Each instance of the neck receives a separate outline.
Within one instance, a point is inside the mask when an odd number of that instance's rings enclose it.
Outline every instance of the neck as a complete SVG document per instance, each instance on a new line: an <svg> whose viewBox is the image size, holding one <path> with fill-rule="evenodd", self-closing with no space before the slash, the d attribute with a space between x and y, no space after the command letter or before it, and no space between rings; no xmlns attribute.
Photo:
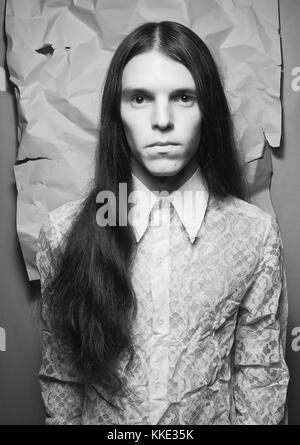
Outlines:
<svg viewBox="0 0 300 445"><path fill-rule="evenodd" d="M156 192L166 191L169 193L179 189L195 172L199 166L197 160L197 159L192 158L189 162L181 171L176 174L172 176L154 176L139 163L133 158L132 159L131 164L132 172L147 188L153 192L158 191Z"/></svg>

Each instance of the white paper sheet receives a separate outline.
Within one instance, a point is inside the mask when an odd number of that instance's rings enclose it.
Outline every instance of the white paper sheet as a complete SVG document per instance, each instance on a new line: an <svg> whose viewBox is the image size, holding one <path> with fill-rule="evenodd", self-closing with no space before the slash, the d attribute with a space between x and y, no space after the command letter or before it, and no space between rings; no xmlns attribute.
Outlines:
<svg viewBox="0 0 300 445"><path fill-rule="evenodd" d="M263 157L265 141L272 147L279 146L281 135L281 115L280 92L281 60L279 33L278 0L124 0L63 0L57 3L50 0L7 0L6 15L6 29L8 44L7 58L11 81L16 85L19 113L19 142L18 161L26 161L14 167L18 191L18 233L28 273L29 279L38 279L35 267L35 240L48 212L67 201L82 196L93 173L93 158L96 145L102 83L114 50L125 36L135 27L147 21L175 20L192 28L209 46L221 70L234 119L238 141L247 163L252 163L247 172L255 178L256 160ZM269 183L266 179L264 183L264 193L260 190L259 205L270 210Z"/></svg>

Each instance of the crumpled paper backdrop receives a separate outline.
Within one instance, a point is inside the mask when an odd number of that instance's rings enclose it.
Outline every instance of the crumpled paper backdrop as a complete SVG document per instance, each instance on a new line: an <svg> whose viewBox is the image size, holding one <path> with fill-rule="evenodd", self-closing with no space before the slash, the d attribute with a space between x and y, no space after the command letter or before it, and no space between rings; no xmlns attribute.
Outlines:
<svg viewBox="0 0 300 445"><path fill-rule="evenodd" d="M93 157L97 142L97 127L99 118L101 91L105 73L114 51L123 38L134 28L147 21L171 20L180 22L194 30L209 46L223 74L224 84L233 114L238 140L246 161L253 202L272 213L269 192L270 178L272 167L268 147L280 146L281 130L281 112L280 93L281 59L279 32L278 0L61 0L7 0L6 10L7 60L11 80L15 86L18 103L19 152L15 173L18 192L17 215L17 229L29 279L39 279L35 264L35 246L39 230L49 211L70 200L79 198L85 193L93 173Z"/></svg>

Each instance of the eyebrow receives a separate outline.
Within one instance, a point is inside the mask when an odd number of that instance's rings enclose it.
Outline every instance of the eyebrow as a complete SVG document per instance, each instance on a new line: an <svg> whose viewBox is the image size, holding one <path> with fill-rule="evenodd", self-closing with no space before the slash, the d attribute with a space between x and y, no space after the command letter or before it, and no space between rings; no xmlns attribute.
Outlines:
<svg viewBox="0 0 300 445"><path fill-rule="evenodd" d="M123 98L127 98L138 95L143 95L153 97L155 96L155 93L151 90L150 90L143 88L133 88L127 87L122 90L122 96ZM186 94L196 95L196 90L195 88L191 88L187 87L189 88L181 88L173 90L171 92L170 96L175 96L179 95Z"/></svg>

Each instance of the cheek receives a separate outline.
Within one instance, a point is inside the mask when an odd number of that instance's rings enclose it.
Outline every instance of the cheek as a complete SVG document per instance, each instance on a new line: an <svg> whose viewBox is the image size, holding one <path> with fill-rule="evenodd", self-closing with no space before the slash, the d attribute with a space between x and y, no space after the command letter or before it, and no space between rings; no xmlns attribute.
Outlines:
<svg viewBox="0 0 300 445"><path fill-rule="evenodd" d="M201 119L200 115L195 113L196 114L186 115L185 118L180 120L180 129L181 133L184 138L187 145L192 145L196 144L197 145L200 140L201 130Z"/></svg>
<svg viewBox="0 0 300 445"><path fill-rule="evenodd" d="M143 126L140 119L137 119L136 115L133 115L129 113L121 113L121 117L123 125L124 130L129 144L130 145L138 146L142 142L143 132L142 130Z"/></svg>

